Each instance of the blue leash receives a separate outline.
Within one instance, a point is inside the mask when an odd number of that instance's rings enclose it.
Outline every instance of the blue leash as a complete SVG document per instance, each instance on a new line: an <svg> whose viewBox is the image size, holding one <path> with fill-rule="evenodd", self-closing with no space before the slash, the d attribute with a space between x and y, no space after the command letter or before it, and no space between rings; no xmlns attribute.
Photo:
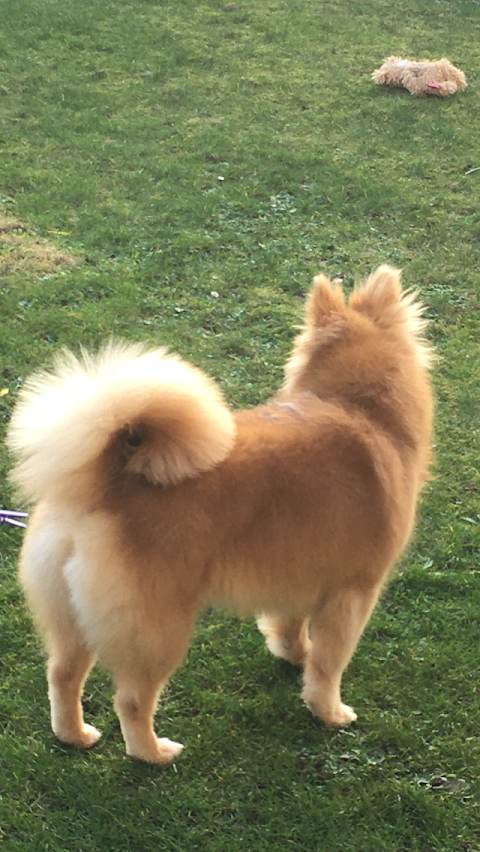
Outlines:
<svg viewBox="0 0 480 852"><path fill-rule="evenodd" d="M28 513L8 510L0 509L0 525L9 525L24 528L26 528L26 523L19 519L23 518L28 518Z"/></svg>

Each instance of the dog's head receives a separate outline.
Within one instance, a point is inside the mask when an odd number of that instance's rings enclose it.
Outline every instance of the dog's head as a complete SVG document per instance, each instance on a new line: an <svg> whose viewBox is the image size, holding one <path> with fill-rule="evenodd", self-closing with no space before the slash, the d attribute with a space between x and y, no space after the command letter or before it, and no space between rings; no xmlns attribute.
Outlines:
<svg viewBox="0 0 480 852"><path fill-rule="evenodd" d="M426 322L422 315L423 307L415 298L415 294L402 291L400 271L383 264L370 276L365 285L356 287L347 304L342 288L321 275L315 277L313 289L307 300L304 326L295 341L293 352L286 366L284 390L287 394L309 391L323 398L337 398L347 402L360 403L362 399L400 391L400 387L423 380L432 357L431 349L423 336Z"/></svg>

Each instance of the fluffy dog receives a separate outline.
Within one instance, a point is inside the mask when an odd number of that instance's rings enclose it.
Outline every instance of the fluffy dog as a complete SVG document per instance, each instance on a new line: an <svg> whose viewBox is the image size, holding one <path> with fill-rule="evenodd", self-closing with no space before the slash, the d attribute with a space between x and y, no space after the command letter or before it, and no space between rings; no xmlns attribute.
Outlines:
<svg viewBox="0 0 480 852"><path fill-rule="evenodd" d="M378 84L404 87L413 95L426 95L430 94L447 97L465 89L467 85L464 73L445 58L435 61L424 60L420 61L412 61L396 56L390 56L384 62L381 67L373 72L372 79Z"/></svg>
<svg viewBox="0 0 480 852"><path fill-rule="evenodd" d="M32 377L22 389L9 429L9 445L19 458L13 478L35 507L22 549L20 575L32 612L44 635L49 654L48 677L53 732L63 741L87 748L95 743L100 733L82 720L82 687L96 657L111 671L116 685L115 705L129 756L163 764L173 760L183 746L155 736L152 721L160 689L184 658L198 612L211 605L233 608L243 615L254 614L273 654L304 667L303 698L313 713L329 725L345 725L357 717L340 697L340 680L391 570L411 536L419 491L427 475L431 446L432 396L428 373L430 350L423 336L425 321L413 294L402 293L399 271L383 265L346 301L341 289L318 275L307 303L305 322L286 365L284 386L269 404L233 414L215 384L199 370L163 350L147 351L138 346L110 344L96 357L61 354L54 370Z"/></svg>

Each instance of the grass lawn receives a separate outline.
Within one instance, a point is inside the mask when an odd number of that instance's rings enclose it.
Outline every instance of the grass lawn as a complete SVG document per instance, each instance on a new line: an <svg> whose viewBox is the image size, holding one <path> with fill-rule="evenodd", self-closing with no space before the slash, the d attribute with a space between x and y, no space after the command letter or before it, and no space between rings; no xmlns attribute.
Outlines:
<svg viewBox="0 0 480 852"><path fill-rule="evenodd" d="M158 712L157 731L187 745L177 764L162 770L126 758L106 673L95 671L86 687L85 716L105 733L98 747L84 754L60 745L50 732L42 652L14 577L22 532L0 527L0 843L2 852L109 852L194 852L286 852L478 852L480 848L480 674L480 213L480 3L474 0L235 0L103 0L0 0L0 429L3 436L19 384L30 371L47 363L58 346L96 345L108 335L165 343L216 376L233 406L249 406L265 400L278 386L304 296L316 271L343 278L347 287L382 261L403 267L405 282L419 288L431 318L430 335L440 356L433 372L437 396L436 477L425 493L413 542L371 622L345 678L344 695L360 716L351 729L331 731L314 721L299 700L299 674L270 656L255 625L218 613L204 616L185 665L173 677ZM369 75L390 52L414 58L446 56L467 74L469 89L451 99L419 98L374 86ZM17 507L6 477L12 460L0 449L0 505Z"/></svg>

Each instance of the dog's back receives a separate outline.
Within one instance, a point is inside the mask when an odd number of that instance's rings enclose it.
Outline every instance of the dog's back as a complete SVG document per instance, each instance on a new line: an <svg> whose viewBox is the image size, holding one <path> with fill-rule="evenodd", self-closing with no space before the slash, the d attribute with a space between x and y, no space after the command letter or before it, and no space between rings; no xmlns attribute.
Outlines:
<svg viewBox="0 0 480 852"><path fill-rule="evenodd" d="M345 585L362 576L365 583L379 583L411 532L416 495L414 466L404 464L397 450L380 429L375 429L365 416L345 410L342 404L322 401L310 394L300 394L285 402L277 402L236 415L236 444L225 460L199 478L185 480L174 488L161 489L132 476L121 491L113 489L102 505L119 525L113 536L124 538L122 549L132 553L132 568L144 559L146 547L154 571L165 570L174 575L182 594L192 593L204 605L220 604L250 615L265 609L293 614L311 615L328 589Z"/></svg>

